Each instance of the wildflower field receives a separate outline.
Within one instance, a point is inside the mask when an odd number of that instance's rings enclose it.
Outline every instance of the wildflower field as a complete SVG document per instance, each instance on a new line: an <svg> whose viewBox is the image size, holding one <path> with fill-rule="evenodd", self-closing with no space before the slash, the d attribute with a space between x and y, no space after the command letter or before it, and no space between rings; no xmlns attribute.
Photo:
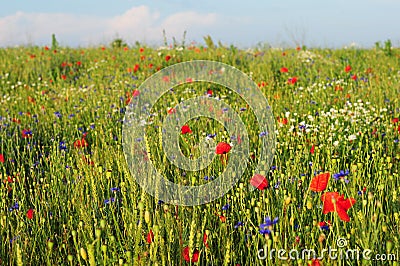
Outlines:
<svg viewBox="0 0 400 266"><path fill-rule="evenodd" d="M196 45L164 47L158 50L139 43L134 46L80 48L46 47L1 48L0 56L0 265L366 265L398 265L399 255L400 213L400 49L308 49L304 47L289 49L256 48L249 50L213 45L204 46ZM159 128L163 118L174 113L174 107L180 102L193 96L203 96L223 101L239 114L249 135L250 154L246 170L234 187L222 197L207 204L195 206L182 206L166 203L148 194L137 184L129 171L122 147L122 127L127 106L142 94L140 85L154 73L171 65L197 59L217 61L234 67L248 75L267 99L273 113L275 132L263 132L257 124L252 107L227 88L213 84L189 82L176 85L156 103L151 120L147 119L148 128L146 140L148 160L153 160L161 172L176 183L195 186L213 182L226 168L238 137L229 135L222 125L208 118L192 119L178 130L181 153L194 159L199 153L198 143L205 139L212 139L217 145L211 166L200 171L186 171L173 166L163 155ZM276 137L276 150L268 173L255 172L262 137L273 133ZM371 251L368 257L352 258L344 256L347 249ZM337 249L336 257L320 254L325 249ZM309 257L300 256L303 249L315 250Z"/></svg>

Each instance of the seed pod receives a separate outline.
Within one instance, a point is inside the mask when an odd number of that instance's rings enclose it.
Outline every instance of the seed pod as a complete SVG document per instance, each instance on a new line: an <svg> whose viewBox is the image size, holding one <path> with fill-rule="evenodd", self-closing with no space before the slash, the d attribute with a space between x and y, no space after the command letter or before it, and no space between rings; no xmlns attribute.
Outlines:
<svg viewBox="0 0 400 266"><path fill-rule="evenodd" d="M146 209L144 216L145 221L148 225L150 222L150 212L147 210Z"/></svg>
<svg viewBox="0 0 400 266"><path fill-rule="evenodd" d="M87 258L87 254L86 250L82 247L81 249L80 247L80 254L84 261L85 260L86 262Z"/></svg>

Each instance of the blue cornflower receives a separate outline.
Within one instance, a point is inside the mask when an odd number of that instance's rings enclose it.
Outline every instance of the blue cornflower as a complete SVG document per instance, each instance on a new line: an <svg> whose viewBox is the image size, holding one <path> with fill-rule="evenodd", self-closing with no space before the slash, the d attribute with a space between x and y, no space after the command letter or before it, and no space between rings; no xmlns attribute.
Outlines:
<svg viewBox="0 0 400 266"><path fill-rule="evenodd" d="M278 217L274 218L274 220L271 220L269 216L264 219L264 222L266 223L260 224L259 229L260 234L270 234L271 232L272 226L277 223L279 219Z"/></svg>
<svg viewBox="0 0 400 266"><path fill-rule="evenodd" d="M240 221L235 225L234 226L235 230L236 229L241 226L243 226L243 222L240 222Z"/></svg>
<svg viewBox="0 0 400 266"><path fill-rule="evenodd" d="M349 170L343 171L342 169L339 173L335 173L333 176L334 179L338 181L338 180L342 179L347 183L349 183L349 180L345 178L345 177L349 175Z"/></svg>
<svg viewBox="0 0 400 266"><path fill-rule="evenodd" d="M119 192L120 190L120 188L116 187L114 187L110 189L112 192Z"/></svg>
<svg viewBox="0 0 400 266"><path fill-rule="evenodd" d="M18 210L19 209L19 205L18 202L14 202L16 203L11 207L10 206L9 211Z"/></svg>
<svg viewBox="0 0 400 266"><path fill-rule="evenodd" d="M67 150L67 147L64 141L60 141L59 144L59 149L62 150Z"/></svg>
<svg viewBox="0 0 400 266"><path fill-rule="evenodd" d="M324 221L322 222L320 222L319 225L320 229L323 230L329 231L329 224Z"/></svg>
<svg viewBox="0 0 400 266"><path fill-rule="evenodd" d="M214 138L216 136L216 132L215 134L209 134L208 133L207 138Z"/></svg>
<svg viewBox="0 0 400 266"><path fill-rule="evenodd" d="M104 200L104 204L110 204L111 202L115 202L115 198L112 197L109 199Z"/></svg>
<svg viewBox="0 0 400 266"><path fill-rule="evenodd" d="M259 137L263 137L269 134L268 133L266 130L265 132L261 132L259 135Z"/></svg>
<svg viewBox="0 0 400 266"><path fill-rule="evenodd" d="M212 176L205 176L204 179L205 181L209 181L214 179L214 177Z"/></svg>
<svg viewBox="0 0 400 266"><path fill-rule="evenodd" d="M62 115L59 111L55 111L57 112L54 112L54 116L55 115L59 118L63 117L62 116Z"/></svg>
<svg viewBox="0 0 400 266"><path fill-rule="evenodd" d="M230 206L231 205L227 204L223 206L222 209L223 210L228 210Z"/></svg>

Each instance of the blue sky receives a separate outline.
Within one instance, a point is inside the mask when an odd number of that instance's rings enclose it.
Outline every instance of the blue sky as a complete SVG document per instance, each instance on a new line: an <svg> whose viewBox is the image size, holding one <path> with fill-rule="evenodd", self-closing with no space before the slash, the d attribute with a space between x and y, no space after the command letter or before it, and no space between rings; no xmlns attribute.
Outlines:
<svg viewBox="0 0 400 266"><path fill-rule="evenodd" d="M175 37L178 41L182 40L183 31L187 31L186 42L196 41L201 43L204 36L210 34L214 40L228 45L233 44L243 48L262 43L270 43L273 47L303 45L318 47L339 47L348 46L353 43L363 47L373 47L375 42L390 39L394 45L398 46L400 41L400 15L400 0L327 0L323 1L309 0L274 0L199 0L195 1L185 0L69 0L13 0L3 4L0 10L0 47L29 44L43 45L51 43L51 33L56 34L58 40L62 45L75 46L86 46L107 44L116 37L121 37L131 44L138 41L153 45L162 45L164 28L169 42Z"/></svg>

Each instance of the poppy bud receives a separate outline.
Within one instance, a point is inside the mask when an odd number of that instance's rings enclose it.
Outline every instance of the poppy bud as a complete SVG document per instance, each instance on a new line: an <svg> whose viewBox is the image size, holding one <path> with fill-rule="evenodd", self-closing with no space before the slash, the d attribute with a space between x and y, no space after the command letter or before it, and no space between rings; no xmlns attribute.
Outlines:
<svg viewBox="0 0 400 266"><path fill-rule="evenodd" d="M86 262L87 258L87 253L85 249L84 248L80 248L80 254L84 261L85 260Z"/></svg>
<svg viewBox="0 0 400 266"><path fill-rule="evenodd" d="M150 222L150 212L146 210L144 216L145 221L148 225Z"/></svg>

